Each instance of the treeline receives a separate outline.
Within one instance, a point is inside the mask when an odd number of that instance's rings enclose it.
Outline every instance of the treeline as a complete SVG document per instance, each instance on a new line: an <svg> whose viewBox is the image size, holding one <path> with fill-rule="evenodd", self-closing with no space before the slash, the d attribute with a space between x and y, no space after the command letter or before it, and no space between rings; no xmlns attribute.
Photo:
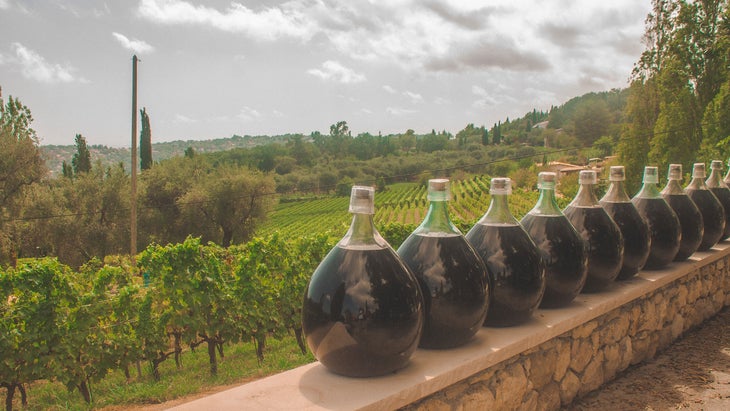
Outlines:
<svg viewBox="0 0 730 411"><path fill-rule="evenodd" d="M224 248L189 238L180 243L166 246L152 245L139 254L137 272L126 258L108 258L105 264L94 258L76 271L52 258L19 260L17 266L0 270L0 387L6 387L6 410L11 410L15 393L19 391L23 404L27 404L26 387L38 380L60 381L70 390L78 390L87 403L93 399L92 386L114 370L122 370L129 380L131 371L140 361L154 378L160 380L159 365L172 357L179 369L184 349L194 350L201 346L209 355L210 373L215 376L219 359L224 356L226 344L254 340L259 361L264 361L266 337L294 334L304 355L306 349L301 332L301 308L303 292L312 271L335 243L327 234L285 241L277 236L249 241L246 245Z"/></svg>
<svg viewBox="0 0 730 411"><path fill-rule="evenodd" d="M622 163L626 166L628 175L639 175L643 166L649 164L658 166L665 171L669 163L682 163L687 173L694 161L725 160L730 156L730 82L728 60L730 49L730 34L728 2L724 0L690 1L681 0L652 0L653 9L646 22L645 40L648 46L634 68L625 112L626 120L617 149Z"/></svg>

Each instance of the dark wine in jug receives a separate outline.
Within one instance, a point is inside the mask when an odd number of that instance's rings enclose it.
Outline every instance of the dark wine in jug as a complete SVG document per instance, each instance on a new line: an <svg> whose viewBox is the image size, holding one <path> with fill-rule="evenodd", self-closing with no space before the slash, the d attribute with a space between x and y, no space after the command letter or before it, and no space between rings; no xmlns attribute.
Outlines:
<svg viewBox="0 0 730 411"><path fill-rule="evenodd" d="M692 255L698 248L702 240L704 230L704 226L701 213L695 204L685 192L680 185L682 178L682 164L670 164L668 175L668 182L661 194L676 214L680 223L681 233L680 248L673 261L684 261Z"/></svg>
<svg viewBox="0 0 730 411"><path fill-rule="evenodd" d="M704 231L702 240L697 251L706 251L719 242L724 233L725 225L725 213L722 205L715 195L708 189L705 183L705 163L695 163L693 167L693 178L685 190L687 194L697 206L702 215L704 226Z"/></svg>
<svg viewBox="0 0 730 411"><path fill-rule="evenodd" d="M433 179L429 181L428 198L430 202L428 212L422 223L399 247L398 252L403 261L415 276L421 288L424 300L425 321L420 346L426 348L449 348L464 344L470 340L481 327L487 314L490 287L487 269L477 253L450 220L448 213L448 200L450 196L447 179Z"/></svg>
<svg viewBox="0 0 730 411"><path fill-rule="evenodd" d="M353 222L347 234L328 254L315 271L305 291L302 318L302 327L309 347L315 356L326 368L335 373L355 377L375 376L390 373L405 366L418 345L424 321L423 300L418 283L395 252L379 234L372 223L374 190L370 187L354 186L352 190L350 210L353 215Z"/></svg>
<svg viewBox="0 0 730 411"><path fill-rule="evenodd" d="M707 187L713 192L722 205L725 213L725 228L720 240L724 240L730 237L730 189L721 176L722 168L722 162L718 160L713 160L711 163L711 173L706 182Z"/></svg>
<svg viewBox="0 0 730 411"><path fill-rule="evenodd" d="M650 238L648 225L641 217L638 211L626 193L624 186L625 176L625 170L623 166L611 166L609 175L610 185L606 193L600 202L604 209L612 218L621 231L624 241L624 257L622 267L616 279L623 280L633 277L643 268L649 255L650 249Z"/></svg>
<svg viewBox="0 0 730 411"><path fill-rule="evenodd" d="M582 238L557 206L554 195L555 173L549 172L541 172L538 176L538 186L540 194L537 204L520 222L536 245L539 251L545 267L546 288L541 307L558 307L567 305L579 294L585 284L587 273L587 246Z"/></svg>
<svg viewBox="0 0 730 411"><path fill-rule="evenodd" d="M520 324L528 320L541 301L545 290L545 279L543 263L537 247L509 210L507 198L511 191L511 182L509 178L492 178L490 192L492 197L489 209L476 225L467 233L466 237L486 264L491 277L492 297L485 325L498 326L508 326Z"/></svg>
<svg viewBox="0 0 730 411"><path fill-rule="evenodd" d="M580 188L574 199L563 211L565 215L577 231L588 244L588 273L583 292L593 292L605 289L615 280L622 266L624 245L620 230L616 224L600 205L593 191L593 187L597 181L596 171L592 170L581 170L579 174Z"/></svg>
<svg viewBox="0 0 730 411"><path fill-rule="evenodd" d="M657 167L647 166L644 171L643 184L642 188L632 200L642 218L646 221L649 228L651 240L650 253L644 268L649 269L658 269L664 267L674 259L678 252L681 238L681 230L679 221L676 215L669 205L662 197L656 186L658 182L658 172Z"/></svg>

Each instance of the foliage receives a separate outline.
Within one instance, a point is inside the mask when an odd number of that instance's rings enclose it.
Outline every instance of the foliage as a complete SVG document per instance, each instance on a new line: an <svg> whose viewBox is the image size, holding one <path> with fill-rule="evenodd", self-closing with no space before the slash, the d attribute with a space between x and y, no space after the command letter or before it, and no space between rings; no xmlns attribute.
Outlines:
<svg viewBox="0 0 730 411"><path fill-rule="evenodd" d="M72 159L72 167L75 175L78 175L82 173L87 173L91 171L91 155L89 150L87 146L86 139L80 134L76 134L75 141L76 146L76 150L77 150Z"/></svg>
<svg viewBox="0 0 730 411"><path fill-rule="evenodd" d="M148 170L152 165L153 161L152 156L152 151L151 132L149 116L146 111L146 107L139 111L141 115L141 127L139 147L140 149L140 170Z"/></svg>

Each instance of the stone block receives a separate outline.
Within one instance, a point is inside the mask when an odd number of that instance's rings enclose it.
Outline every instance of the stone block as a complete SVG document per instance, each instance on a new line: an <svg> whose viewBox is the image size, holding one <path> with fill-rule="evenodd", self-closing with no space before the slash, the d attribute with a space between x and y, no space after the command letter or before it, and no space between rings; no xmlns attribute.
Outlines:
<svg viewBox="0 0 730 411"><path fill-rule="evenodd" d="M589 337L598 326L598 322L595 320L593 320L575 328L572 332L572 337L575 339L580 339Z"/></svg>
<svg viewBox="0 0 730 411"><path fill-rule="evenodd" d="M618 343L605 346L603 351L605 362L604 360L603 371L604 377L607 381L613 378L619 370L621 363L621 351L620 347Z"/></svg>
<svg viewBox="0 0 730 411"><path fill-rule="evenodd" d="M683 333L684 327L684 318L680 315L676 315L672 321L670 328L671 332L672 340L676 340Z"/></svg>
<svg viewBox="0 0 730 411"><path fill-rule="evenodd" d="M566 341L561 339L561 343L556 348L558 355L556 362L555 369L553 377L554 381L561 381L564 376L570 365L571 359L571 344Z"/></svg>
<svg viewBox="0 0 730 411"><path fill-rule="evenodd" d="M648 358L649 348L651 343L651 339L648 333L644 332L631 339L632 349L632 358L630 362L631 365L637 364Z"/></svg>
<svg viewBox="0 0 730 411"><path fill-rule="evenodd" d="M530 369L525 368L528 372L528 377L535 389L541 388L553 380L553 376L555 372L558 355L557 351L554 349L537 352L530 356Z"/></svg>
<svg viewBox="0 0 730 411"><path fill-rule="evenodd" d="M517 362L506 367L495 375L494 384L492 388L495 394L495 401L494 405L495 409L518 409L522 402L527 386L527 378L521 363Z"/></svg>
<svg viewBox="0 0 730 411"><path fill-rule="evenodd" d="M556 382L552 382L545 386L540 392L537 406L537 410L542 411L547 411L556 410L560 408L561 403L560 390L560 385Z"/></svg>
<svg viewBox="0 0 730 411"><path fill-rule="evenodd" d="M628 334L629 324L629 319L625 316L616 318L604 326L601 331L602 339L602 345L612 344L618 341Z"/></svg>
<svg viewBox="0 0 730 411"><path fill-rule="evenodd" d="M569 369L560 383L560 399L562 404L565 405L570 404L576 396L581 386L581 382L577 375L571 371Z"/></svg>
<svg viewBox="0 0 730 411"><path fill-rule="evenodd" d="M523 399L522 403L518 409L531 410L536 410L538 407L539 396L538 392L534 390L529 390Z"/></svg>
<svg viewBox="0 0 730 411"><path fill-rule="evenodd" d="M473 392L466 395L463 399L460 405L459 409L466 411L473 410L483 410L494 409L495 398L491 391L487 390L477 392Z"/></svg>
<svg viewBox="0 0 730 411"><path fill-rule="evenodd" d="M620 354L620 362L619 366L617 370L622 371L628 368L631 363L633 356L632 338L628 336L619 342Z"/></svg>
<svg viewBox="0 0 730 411"><path fill-rule="evenodd" d="M604 381L603 369L604 359L603 353L601 352L593 358L584 371L581 378L582 386L579 388L578 395L582 395L598 388Z"/></svg>
<svg viewBox="0 0 730 411"><path fill-rule="evenodd" d="M590 361L594 354L594 348L592 342L587 339L577 339L573 341L571 349L571 357L570 368L578 373L582 372Z"/></svg>
<svg viewBox="0 0 730 411"><path fill-rule="evenodd" d="M431 398L420 404L418 406L419 411L452 411L452 406L438 398Z"/></svg>

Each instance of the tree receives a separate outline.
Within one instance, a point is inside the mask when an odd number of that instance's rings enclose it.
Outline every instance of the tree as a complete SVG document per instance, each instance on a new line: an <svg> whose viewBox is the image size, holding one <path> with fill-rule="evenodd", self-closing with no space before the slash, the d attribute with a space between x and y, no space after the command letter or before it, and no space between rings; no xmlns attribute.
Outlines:
<svg viewBox="0 0 730 411"><path fill-rule="evenodd" d="M74 172L77 176L81 173L88 173L91 169L91 157L90 152L87 146L86 140L81 134L77 134L75 138L75 142L77 151L74 155L72 159L72 164Z"/></svg>
<svg viewBox="0 0 730 411"><path fill-rule="evenodd" d="M213 241L225 247L250 239L257 224L264 219L273 205L274 182L272 177L253 172L240 167L223 165L218 167L198 180L177 202L182 214L184 225L192 235L202 235L204 240Z"/></svg>
<svg viewBox="0 0 730 411"><path fill-rule="evenodd" d="M0 154L0 208L0 216L4 220L8 214L15 216L20 212L12 206L22 197L24 189L39 181L47 173L39 148L39 141L35 131L30 127L33 120L30 109L11 96L4 103L0 89ZM0 261L10 258L12 260L15 253L13 244L16 240L6 224L0 224Z"/></svg>
<svg viewBox="0 0 730 411"><path fill-rule="evenodd" d="M610 124L612 120L607 105L604 100L598 99L591 99L577 109L573 116L574 131L576 136L581 143L587 146L592 144L602 136L607 135Z"/></svg>
<svg viewBox="0 0 730 411"><path fill-rule="evenodd" d="M153 165L152 152L151 133L149 117L146 112L146 108L144 108L140 111L141 115L141 122L142 126L140 136L140 166L141 170L147 170Z"/></svg>

